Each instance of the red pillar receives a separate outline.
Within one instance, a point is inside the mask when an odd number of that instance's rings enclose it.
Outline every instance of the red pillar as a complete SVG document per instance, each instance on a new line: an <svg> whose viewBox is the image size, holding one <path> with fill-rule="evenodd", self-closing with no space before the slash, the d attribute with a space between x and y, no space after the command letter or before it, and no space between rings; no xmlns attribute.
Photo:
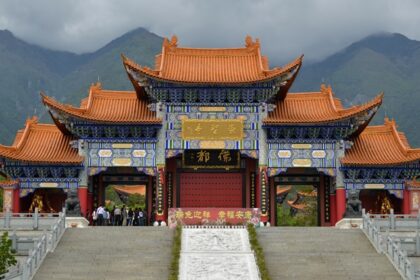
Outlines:
<svg viewBox="0 0 420 280"><path fill-rule="evenodd" d="M255 176L255 207L261 209L261 184L260 179L261 177L259 172L257 172Z"/></svg>
<svg viewBox="0 0 420 280"><path fill-rule="evenodd" d="M337 188L336 191L336 204L337 214L336 218L337 222L341 220L343 217L345 213L346 209L346 190L343 188Z"/></svg>
<svg viewBox="0 0 420 280"><path fill-rule="evenodd" d="M276 194L276 190L274 182L274 177L268 177L270 184L269 183L270 188L269 193L270 204L269 202L270 208L270 218L269 220L272 226L276 225L276 219L275 221L277 208Z"/></svg>
<svg viewBox="0 0 420 280"><path fill-rule="evenodd" d="M92 223L93 221L91 215L94 209L93 200L93 193L92 193L88 191L87 196L87 213L89 218L89 222Z"/></svg>
<svg viewBox="0 0 420 280"><path fill-rule="evenodd" d="M78 191L78 195L80 203L80 207L81 213L83 217L87 217L88 199L88 188L84 186L79 186Z"/></svg>
<svg viewBox="0 0 420 280"><path fill-rule="evenodd" d="M20 211L20 189L21 188L17 187L13 189L13 203L12 205L13 213L19 213Z"/></svg>
<svg viewBox="0 0 420 280"><path fill-rule="evenodd" d="M330 194L330 220L331 226L335 226L335 224L337 221L337 213L336 194Z"/></svg>
<svg viewBox="0 0 420 280"><path fill-rule="evenodd" d="M403 194L403 214L411 214L410 199L410 191L406 189L404 189Z"/></svg>

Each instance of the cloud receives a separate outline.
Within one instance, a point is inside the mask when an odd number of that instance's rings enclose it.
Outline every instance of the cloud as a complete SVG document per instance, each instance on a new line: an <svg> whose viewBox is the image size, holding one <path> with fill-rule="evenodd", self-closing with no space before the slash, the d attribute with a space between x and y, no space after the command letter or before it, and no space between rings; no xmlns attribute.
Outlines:
<svg viewBox="0 0 420 280"><path fill-rule="evenodd" d="M170 36L177 33L181 45L201 47L233 47L243 45L244 37L248 34L261 40L264 53L278 61L285 61L304 53L308 59L320 59L342 48L355 41L371 34L384 31L401 33L413 39L420 39L420 0L393 1L387 0L343 0L339 1L321 0L214 0L210 1L190 0L157 0L153 1L135 0L76 0L68 1L46 0L31 1L15 0L1 0L0 5L0 29L9 29L17 36L29 42L53 49L70 51L79 53L93 51L101 47L113 39L134 28L143 27L161 36Z"/></svg>

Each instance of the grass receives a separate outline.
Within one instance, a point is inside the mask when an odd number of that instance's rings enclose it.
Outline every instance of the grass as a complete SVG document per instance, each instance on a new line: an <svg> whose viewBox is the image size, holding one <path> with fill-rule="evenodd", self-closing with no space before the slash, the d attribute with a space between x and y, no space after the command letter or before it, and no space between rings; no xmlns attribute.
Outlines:
<svg viewBox="0 0 420 280"><path fill-rule="evenodd" d="M271 280L266 266L264 254L263 250L260 244L259 243L256 230L253 224L248 224L247 228L249 236L249 240L251 245L251 249L253 250L256 257L256 262L259 269L260 275L262 280Z"/></svg>
<svg viewBox="0 0 420 280"><path fill-rule="evenodd" d="M181 249L181 244L182 228L181 226L177 226L175 230L173 242L172 247L172 258L170 267L169 280L178 280L179 272L179 265Z"/></svg>

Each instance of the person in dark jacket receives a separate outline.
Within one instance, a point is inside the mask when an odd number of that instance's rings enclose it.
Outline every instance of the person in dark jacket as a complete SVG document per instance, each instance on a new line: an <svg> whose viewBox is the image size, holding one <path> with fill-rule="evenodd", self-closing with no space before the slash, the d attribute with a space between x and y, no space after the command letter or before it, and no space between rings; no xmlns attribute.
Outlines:
<svg viewBox="0 0 420 280"><path fill-rule="evenodd" d="M132 224L134 212L132 208L130 208L128 212L127 222L127 226L131 226Z"/></svg>

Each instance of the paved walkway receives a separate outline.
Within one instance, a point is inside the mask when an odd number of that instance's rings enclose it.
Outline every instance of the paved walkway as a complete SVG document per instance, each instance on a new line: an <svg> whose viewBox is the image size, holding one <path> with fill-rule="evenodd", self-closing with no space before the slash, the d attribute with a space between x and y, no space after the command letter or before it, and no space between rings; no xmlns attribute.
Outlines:
<svg viewBox="0 0 420 280"><path fill-rule="evenodd" d="M180 280L258 280L259 278L254 256L250 248L248 233L246 229L242 228L220 228L216 229L200 228L184 228L182 234L182 245L180 265Z"/></svg>
<svg viewBox="0 0 420 280"><path fill-rule="evenodd" d="M62 280L73 279L106 280L110 279L125 280L135 279L154 280L162 280L168 278L171 253L173 232L167 228L155 227L94 227L86 229L67 229L54 253L49 254L35 276L35 280L58 279Z"/></svg>
<svg viewBox="0 0 420 280"><path fill-rule="evenodd" d="M376 279L380 280L389 279L401 279L398 273L387 259L385 255L378 254L361 230L355 229L343 230L332 228L323 228L317 227L311 228L281 227L282 228L261 228L257 230L258 234L258 239L264 250L268 270L273 279L317 279L322 280L331 279Z"/></svg>

